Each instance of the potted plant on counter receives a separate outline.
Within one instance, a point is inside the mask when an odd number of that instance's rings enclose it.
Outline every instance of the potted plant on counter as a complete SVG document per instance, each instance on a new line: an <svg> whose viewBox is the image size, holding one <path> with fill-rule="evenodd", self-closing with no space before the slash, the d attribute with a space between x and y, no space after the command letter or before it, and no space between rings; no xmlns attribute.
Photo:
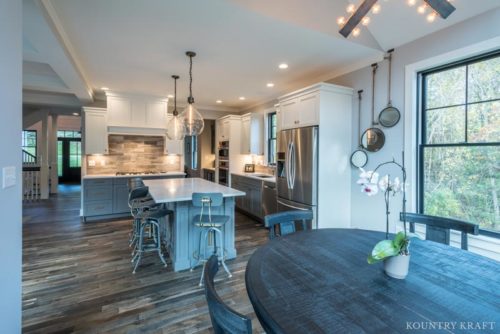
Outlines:
<svg viewBox="0 0 500 334"><path fill-rule="evenodd" d="M377 243L368 257L367 262L371 264L384 260L384 268L387 275L399 279L403 279L408 275L410 257L409 248L410 238L416 235L407 233L407 223L405 219L403 222L403 231L398 232L392 240L389 239L389 230L390 198L401 192L403 196L402 207L403 217L406 217L406 170L404 165L398 163L394 160L381 163L372 171L366 171L360 168L360 177L357 183L361 185L361 191L369 196L375 195L381 191L384 195L386 214L386 239ZM392 180L390 175L386 175L379 179L379 175L378 170L382 167L388 165L395 165L402 171L402 182L397 176ZM404 152L402 158L404 164Z"/></svg>

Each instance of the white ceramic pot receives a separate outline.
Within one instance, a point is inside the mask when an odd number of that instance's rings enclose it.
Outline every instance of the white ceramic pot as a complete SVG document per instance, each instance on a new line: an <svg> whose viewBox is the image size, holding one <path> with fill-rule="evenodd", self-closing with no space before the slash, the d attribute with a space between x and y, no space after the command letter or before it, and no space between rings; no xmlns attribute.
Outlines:
<svg viewBox="0 0 500 334"><path fill-rule="evenodd" d="M391 277L398 279L405 279L409 271L410 255L400 255L396 256L390 257L384 260L384 269L386 274Z"/></svg>

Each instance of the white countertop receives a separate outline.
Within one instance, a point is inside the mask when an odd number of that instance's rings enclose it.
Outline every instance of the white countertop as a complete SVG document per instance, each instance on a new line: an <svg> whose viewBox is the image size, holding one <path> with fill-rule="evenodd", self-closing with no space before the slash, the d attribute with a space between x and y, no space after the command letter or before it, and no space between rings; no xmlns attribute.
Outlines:
<svg viewBox="0 0 500 334"><path fill-rule="evenodd" d="M176 171L172 171L164 173L148 174L126 175L105 174L87 175L83 176L83 179L92 179L111 178L122 178L143 177L147 177L168 176L179 176L183 177L186 175L184 172Z"/></svg>
<svg viewBox="0 0 500 334"><path fill-rule="evenodd" d="M255 173L231 173L240 176L247 177L253 179L262 181L276 183L276 177L272 175L268 174L255 172ZM259 175L269 175L273 177L268 177L264 178L256 176L255 176L256 174Z"/></svg>
<svg viewBox="0 0 500 334"><path fill-rule="evenodd" d="M196 192L215 192L222 193L224 198L225 197L245 196L244 192L199 178L179 178L175 179L164 179L144 180L145 185L149 187L149 191L155 202L160 203L190 201L192 200L192 194Z"/></svg>

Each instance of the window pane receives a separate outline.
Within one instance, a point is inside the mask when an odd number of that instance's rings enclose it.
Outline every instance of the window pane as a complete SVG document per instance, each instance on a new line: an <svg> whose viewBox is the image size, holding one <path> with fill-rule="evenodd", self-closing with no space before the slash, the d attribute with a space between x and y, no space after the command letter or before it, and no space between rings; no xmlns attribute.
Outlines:
<svg viewBox="0 0 500 334"><path fill-rule="evenodd" d="M500 101L494 101L496 102L474 104L470 105L468 111L468 142L500 142Z"/></svg>
<svg viewBox="0 0 500 334"><path fill-rule="evenodd" d="M62 170L63 156L63 152L62 141L58 141L57 150L57 154L58 170L58 176L61 177L62 175Z"/></svg>
<svg viewBox="0 0 500 334"><path fill-rule="evenodd" d="M426 131L426 142L429 144L458 143L465 141L465 107L461 106L459 107L453 107L441 109L435 109L426 111L426 120L427 124Z"/></svg>
<svg viewBox="0 0 500 334"><path fill-rule="evenodd" d="M500 175L496 167L500 164L500 146L477 146L475 147L430 147L424 148L424 169L423 173L424 185L424 213L432 215L457 218L479 224L482 229L500 231L499 203Z"/></svg>
<svg viewBox="0 0 500 334"><path fill-rule="evenodd" d="M483 101L500 98L500 57L497 57L469 65L468 74L468 98L469 102Z"/></svg>
<svg viewBox="0 0 500 334"><path fill-rule="evenodd" d="M57 131L57 134L58 138L61 138L65 136L64 131Z"/></svg>
<svg viewBox="0 0 500 334"><path fill-rule="evenodd" d="M466 80L466 66L456 68L452 69L427 75L426 78L426 99L427 97L425 108L435 108L460 104L465 104Z"/></svg>

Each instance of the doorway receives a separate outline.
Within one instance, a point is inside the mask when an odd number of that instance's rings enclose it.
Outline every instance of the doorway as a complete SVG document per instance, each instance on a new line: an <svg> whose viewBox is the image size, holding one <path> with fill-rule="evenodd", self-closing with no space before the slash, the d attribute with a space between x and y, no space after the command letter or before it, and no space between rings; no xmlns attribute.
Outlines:
<svg viewBox="0 0 500 334"><path fill-rule="evenodd" d="M58 173L59 183L81 183L81 133L77 131L58 131L57 151L58 163Z"/></svg>

